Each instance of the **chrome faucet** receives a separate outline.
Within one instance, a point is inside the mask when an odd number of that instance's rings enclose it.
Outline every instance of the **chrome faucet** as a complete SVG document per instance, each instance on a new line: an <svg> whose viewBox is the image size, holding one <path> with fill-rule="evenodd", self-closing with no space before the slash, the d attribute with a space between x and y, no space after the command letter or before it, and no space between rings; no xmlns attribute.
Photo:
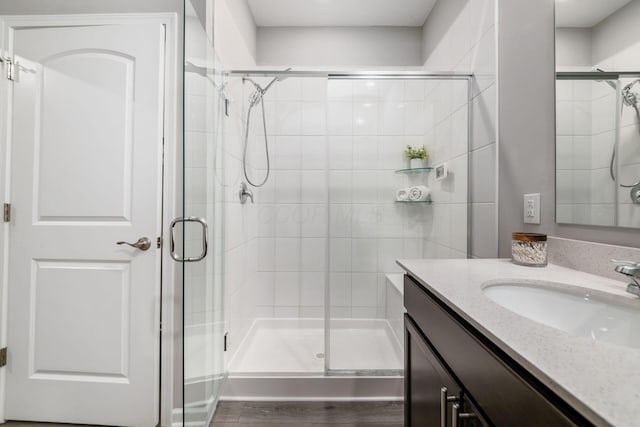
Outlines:
<svg viewBox="0 0 640 427"><path fill-rule="evenodd" d="M252 191L248 189L247 185L245 182L241 182L241 185L238 193L241 204L245 204L248 197L251 201L251 203L254 203L254 196Z"/></svg>
<svg viewBox="0 0 640 427"><path fill-rule="evenodd" d="M636 280L640 278L640 263L629 261L612 260L616 266L615 267L615 271L619 273L623 274L631 278L632 282L627 286L627 292L640 297L640 283Z"/></svg>

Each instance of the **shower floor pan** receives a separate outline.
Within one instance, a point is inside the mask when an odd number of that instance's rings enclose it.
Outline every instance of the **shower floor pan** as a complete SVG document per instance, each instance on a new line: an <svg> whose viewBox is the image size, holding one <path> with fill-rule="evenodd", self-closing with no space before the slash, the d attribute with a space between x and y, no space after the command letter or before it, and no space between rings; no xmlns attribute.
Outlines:
<svg viewBox="0 0 640 427"><path fill-rule="evenodd" d="M257 319L238 348L235 357L229 362L229 375L222 393L222 400L400 400L403 395L403 359L400 344L385 319L332 319L331 324L330 366L329 375L324 375L324 319Z"/></svg>

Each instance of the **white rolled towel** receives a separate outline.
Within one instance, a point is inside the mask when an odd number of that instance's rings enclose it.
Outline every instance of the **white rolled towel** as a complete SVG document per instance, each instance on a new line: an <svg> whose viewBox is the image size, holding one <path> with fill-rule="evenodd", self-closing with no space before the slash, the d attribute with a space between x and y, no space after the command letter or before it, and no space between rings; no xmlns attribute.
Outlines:
<svg viewBox="0 0 640 427"><path fill-rule="evenodd" d="M430 193L430 189L426 186L422 185L418 185L410 188L409 193L409 201L425 201L429 199Z"/></svg>
<svg viewBox="0 0 640 427"><path fill-rule="evenodd" d="M396 192L396 200L399 201L405 201L409 200L409 189L407 188L401 188L403 189L398 189Z"/></svg>

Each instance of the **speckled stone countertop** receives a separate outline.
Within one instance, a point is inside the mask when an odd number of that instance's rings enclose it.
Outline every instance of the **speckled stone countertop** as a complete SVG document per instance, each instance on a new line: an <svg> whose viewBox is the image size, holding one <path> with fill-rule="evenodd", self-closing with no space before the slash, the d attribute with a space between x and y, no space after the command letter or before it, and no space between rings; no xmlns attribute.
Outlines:
<svg viewBox="0 0 640 427"><path fill-rule="evenodd" d="M398 264L423 285L520 364L596 425L631 426L640 426L640 349L629 348L570 334L520 316L490 300L482 291L483 284L489 281L507 279L548 281L584 287L625 298L640 309L640 299L626 292L626 283L554 265L541 268L524 267L512 264L509 260L490 259L434 260L399 260Z"/></svg>

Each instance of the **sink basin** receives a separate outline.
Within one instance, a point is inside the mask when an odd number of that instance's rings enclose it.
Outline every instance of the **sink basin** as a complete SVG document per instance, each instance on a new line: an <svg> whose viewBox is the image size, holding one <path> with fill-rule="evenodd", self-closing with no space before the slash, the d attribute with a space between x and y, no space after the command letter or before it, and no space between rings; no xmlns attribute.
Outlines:
<svg viewBox="0 0 640 427"><path fill-rule="evenodd" d="M629 299L570 285L548 282L511 280L507 281L491 282L484 284L482 290L487 297L505 308L521 316L537 322L572 334L627 347L640 348L640 300Z"/></svg>

